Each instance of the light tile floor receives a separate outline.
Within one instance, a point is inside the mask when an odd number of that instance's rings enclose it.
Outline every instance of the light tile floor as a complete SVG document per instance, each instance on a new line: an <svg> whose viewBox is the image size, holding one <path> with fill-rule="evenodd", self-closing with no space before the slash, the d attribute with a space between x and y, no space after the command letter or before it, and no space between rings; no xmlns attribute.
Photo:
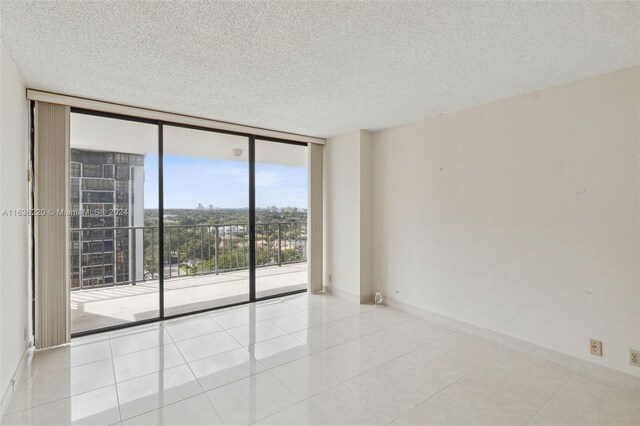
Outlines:
<svg viewBox="0 0 640 426"><path fill-rule="evenodd" d="M283 425L332 424L361 425L447 424L512 425L600 424L605 425L640 424L640 393L541 359L515 352L487 341L391 308L357 305L329 295L303 294L75 340L68 346L34 354L5 416L2 424L189 425Z"/></svg>
<svg viewBox="0 0 640 426"><path fill-rule="evenodd" d="M88 288L71 291L71 323L72 333L81 332L158 317L159 291L159 284L157 280L150 280L134 285L125 285L97 288ZM249 299L249 270L245 269L217 274L196 275L167 278L164 283L165 298L165 316L175 315L243 302ZM307 281L307 262L256 268L256 297L261 298L305 289ZM269 318L269 312L265 311L265 317ZM290 312L296 312L293 306Z"/></svg>

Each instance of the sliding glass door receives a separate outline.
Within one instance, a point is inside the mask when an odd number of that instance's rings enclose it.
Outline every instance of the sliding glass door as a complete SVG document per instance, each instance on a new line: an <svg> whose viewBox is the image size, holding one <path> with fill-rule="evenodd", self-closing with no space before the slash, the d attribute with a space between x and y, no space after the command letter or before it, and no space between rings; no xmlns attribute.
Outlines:
<svg viewBox="0 0 640 426"><path fill-rule="evenodd" d="M71 211L69 240L72 334L77 335L227 306L307 289L307 145L299 143L256 139L252 136L72 109L69 196Z"/></svg>
<svg viewBox="0 0 640 426"><path fill-rule="evenodd" d="M164 223L164 305L165 317L248 301L250 293L249 272L249 138L241 136L165 125L163 129Z"/></svg>
<svg viewBox="0 0 640 426"><path fill-rule="evenodd" d="M72 333L121 325L159 317L158 172L158 125L78 113L72 113L70 119L70 151L69 188L70 224L69 237L71 321Z"/></svg>
<svg viewBox="0 0 640 426"><path fill-rule="evenodd" d="M308 187L307 146L302 144L282 143L256 139L255 144L255 170L256 230L255 246L256 252L256 297L260 298L305 289L307 285L307 233Z"/></svg>

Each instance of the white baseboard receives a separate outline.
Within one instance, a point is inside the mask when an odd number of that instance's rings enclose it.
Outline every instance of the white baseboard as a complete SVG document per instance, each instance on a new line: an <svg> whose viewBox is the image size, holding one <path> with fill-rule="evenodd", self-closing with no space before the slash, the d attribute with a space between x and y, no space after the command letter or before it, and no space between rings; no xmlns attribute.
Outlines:
<svg viewBox="0 0 640 426"><path fill-rule="evenodd" d="M448 326L495 342L515 350L539 357L558 364L578 370L631 389L640 390L640 377L625 373L615 369L569 355L507 335L442 315L431 312L387 297L384 303L389 306Z"/></svg>
<svg viewBox="0 0 640 426"><path fill-rule="evenodd" d="M374 295L372 294L359 296L355 294L330 286L324 285L323 290L326 293L332 294L338 297L355 303L364 304L372 304L374 299Z"/></svg>
<svg viewBox="0 0 640 426"><path fill-rule="evenodd" d="M325 285L323 290L327 293L332 294L338 297L349 301L355 303L360 303L360 297L354 294L337 288Z"/></svg>
<svg viewBox="0 0 640 426"><path fill-rule="evenodd" d="M360 298L360 304L373 304L374 300L374 296L373 294L370 294L366 295L361 295Z"/></svg>
<svg viewBox="0 0 640 426"><path fill-rule="evenodd" d="M4 390L0 404L0 417L5 414L10 404L15 392L16 387L26 372L32 367L33 357L35 350L33 346L29 345L25 350L17 367L9 383L8 387Z"/></svg>

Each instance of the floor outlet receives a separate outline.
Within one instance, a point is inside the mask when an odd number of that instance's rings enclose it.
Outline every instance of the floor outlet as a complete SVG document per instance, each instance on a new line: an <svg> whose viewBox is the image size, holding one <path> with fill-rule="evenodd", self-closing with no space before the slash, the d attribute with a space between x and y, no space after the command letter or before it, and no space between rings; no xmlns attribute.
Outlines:
<svg viewBox="0 0 640 426"><path fill-rule="evenodd" d="M382 293L378 292L375 293L374 301L374 305L379 305L383 303L384 299Z"/></svg>

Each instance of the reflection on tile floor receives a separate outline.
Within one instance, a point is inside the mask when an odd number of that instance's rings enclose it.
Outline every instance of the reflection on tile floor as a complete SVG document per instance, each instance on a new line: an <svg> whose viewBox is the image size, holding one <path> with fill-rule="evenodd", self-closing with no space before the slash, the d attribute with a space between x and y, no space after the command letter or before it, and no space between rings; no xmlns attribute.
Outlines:
<svg viewBox="0 0 640 426"><path fill-rule="evenodd" d="M1 424L48 425L84 424L101 425L220 425L253 424L269 425L346 424L350 425L451 424L511 425L604 424L640 424L640 393L522 353L391 308L357 305L327 294L302 294L74 340L69 346L35 353Z"/></svg>

